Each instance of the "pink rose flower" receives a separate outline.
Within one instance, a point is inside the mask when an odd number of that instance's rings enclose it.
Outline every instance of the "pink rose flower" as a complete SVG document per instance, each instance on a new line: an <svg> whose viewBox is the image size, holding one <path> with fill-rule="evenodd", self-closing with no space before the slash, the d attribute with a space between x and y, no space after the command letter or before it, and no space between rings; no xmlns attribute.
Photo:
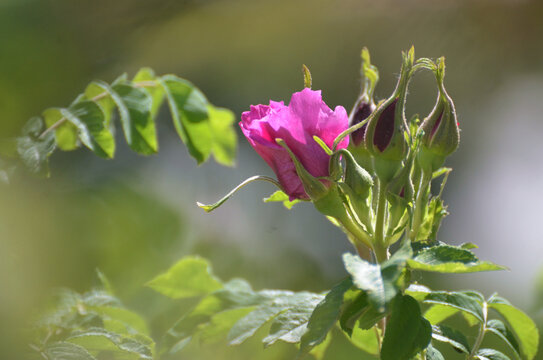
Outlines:
<svg viewBox="0 0 543 360"><path fill-rule="evenodd" d="M250 110L242 114L240 125L242 131L258 154L265 160L275 173L279 182L291 199L310 199L305 191L302 183L296 172L295 166L286 150L276 143L275 139L281 138L308 172L315 177L324 177L329 176L329 162L330 158L320 146L314 141L313 136L318 136L331 148L336 137L342 132L348 128L348 116L346 110L341 106L337 106L333 112L322 100L321 91L316 91L307 88L293 94L289 105L285 106L283 102L270 101L269 105L261 105L251 106ZM346 148L349 142L348 136L338 144L338 149Z"/></svg>

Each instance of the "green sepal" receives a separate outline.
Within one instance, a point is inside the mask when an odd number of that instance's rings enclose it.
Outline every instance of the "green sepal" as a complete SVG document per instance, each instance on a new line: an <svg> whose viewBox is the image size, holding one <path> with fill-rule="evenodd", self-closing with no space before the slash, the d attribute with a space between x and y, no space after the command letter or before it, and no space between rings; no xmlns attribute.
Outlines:
<svg viewBox="0 0 543 360"><path fill-rule="evenodd" d="M288 153L295 166L297 174L302 182L304 189L310 198L315 201L327 195L328 191L327 187L318 179L309 173L298 160L297 158L288 147L284 141L284 140L278 138L275 142L285 149Z"/></svg>

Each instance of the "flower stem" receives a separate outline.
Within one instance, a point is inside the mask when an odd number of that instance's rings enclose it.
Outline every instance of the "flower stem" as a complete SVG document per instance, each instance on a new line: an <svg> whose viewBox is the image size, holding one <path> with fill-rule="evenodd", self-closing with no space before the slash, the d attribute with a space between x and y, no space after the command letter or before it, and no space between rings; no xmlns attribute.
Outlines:
<svg viewBox="0 0 543 360"><path fill-rule="evenodd" d="M423 170L422 175L415 202L414 206L413 215L409 236L411 241L416 241L419 230L422 223L423 211L426 205L427 199L426 193L431 181L432 175L431 171L427 171Z"/></svg>
<svg viewBox="0 0 543 360"><path fill-rule="evenodd" d="M487 305L486 301L484 302L483 303L483 321L480 327L479 332L476 339L471 351L466 357L466 360L470 360L474 359L475 356L481 345L486 331L486 327L488 311Z"/></svg>
<svg viewBox="0 0 543 360"><path fill-rule="evenodd" d="M386 195L387 184L382 181L379 185L378 199L376 215L375 231L374 233L375 235L373 247L376 257L378 264L388 259L388 251L385 244L385 223L387 206Z"/></svg>

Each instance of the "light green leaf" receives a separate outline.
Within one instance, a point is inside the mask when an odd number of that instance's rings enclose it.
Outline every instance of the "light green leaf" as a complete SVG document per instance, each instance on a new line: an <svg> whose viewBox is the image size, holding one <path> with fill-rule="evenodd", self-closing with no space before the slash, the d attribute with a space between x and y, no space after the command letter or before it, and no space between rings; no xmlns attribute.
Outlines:
<svg viewBox="0 0 543 360"><path fill-rule="evenodd" d="M486 331L492 333L496 335L504 341L510 348L514 352L515 358L520 360L520 348L516 339L514 335L501 320L493 319L487 322Z"/></svg>
<svg viewBox="0 0 543 360"><path fill-rule="evenodd" d="M64 151L70 151L78 148L79 144L78 139L78 133L77 129L75 125L65 120L59 108L49 108L44 111L42 115L43 115L47 128L51 127L58 123L62 120L62 123L55 128L57 129L54 130L56 142L59 148Z"/></svg>
<svg viewBox="0 0 543 360"><path fill-rule="evenodd" d="M377 355L379 352L379 342L377 336L376 328L373 328L365 330L359 327L355 327L352 334L349 338L352 344L366 352L373 355Z"/></svg>
<svg viewBox="0 0 543 360"><path fill-rule="evenodd" d="M160 293L171 298L176 299L192 297L205 295L222 288L221 282L212 275L209 263L204 259L194 256L190 256L184 258L171 267L168 271L156 277L146 285Z"/></svg>
<svg viewBox="0 0 543 360"><path fill-rule="evenodd" d="M445 326L442 325L438 326L432 326L432 338L437 341L444 342L449 344L456 350L463 353L468 354L470 353L470 348L469 343L465 335L459 331L455 329Z"/></svg>
<svg viewBox="0 0 543 360"><path fill-rule="evenodd" d="M100 358L100 354L105 353L114 354L115 359L132 359L136 360L145 359L152 359L153 353L152 344L148 343L148 340L142 341L143 338L134 336L122 336L118 334L112 333L100 328L91 328L84 332L70 336L66 341L84 347L89 353Z"/></svg>
<svg viewBox="0 0 543 360"><path fill-rule="evenodd" d="M307 326L307 331L301 339L300 352L307 352L311 348L321 343L326 337L331 328L334 326L340 315L340 310L343 303L344 295L353 285L351 278L347 278L338 284L334 286L321 302L316 307L312 313Z"/></svg>
<svg viewBox="0 0 543 360"><path fill-rule="evenodd" d="M510 358L504 354L496 350L492 349L480 349L477 353L475 358L481 360L510 360Z"/></svg>
<svg viewBox="0 0 543 360"><path fill-rule="evenodd" d="M200 339L202 343L213 343L222 341L229 332L233 325L250 312L251 312L252 308L237 308L233 309L227 310L218 313L211 317L210 322L204 327L200 333Z"/></svg>
<svg viewBox="0 0 543 360"><path fill-rule="evenodd" d="M96 358L89 353L86 349L81 346L72 343L66 342L56 342L47 345L43 351L49 360L96 360Z"/></svg>
<svg viewBox="0 0 543 360"><path fill-rule="evenodd" d="M285 208L289 210L295 205L301 201L298 199L296 199L292 201L289 200L289 196L281 190L278 190L272 194L268 197L263 199L263 201L267 203L270 202L282 202Z"/></svg>
<svg viewBox="0 0 543 360"><path fill-rule="evenodd" d="M414 259L408 260L408 265L411 269L416 270L446 273L465 273L485 271L503 270L507 268L485 261L481 261L469 250L447 245L439 245L424 249L417 253Z"/></svg>
<svg viewBox="0 0 543 360"><path fill-rule="evenodd" d="M77 127L80 139L82 143L99 156L106 158L112 158L115 151L115 145L113 136L110 132L105 123L104 111L95 102L89 101L82 101L72 105L67 109L60 109L61 113L70 122Z"/></svg>
<svg viewBox="0 0 543 360"><path fill-rule="evenodd" d="M89 306L85 310L95 313L101 317L106 319L110 319L118 321L132 329L138 332L143 334L148 335L149 333L147 326L144 320L137 314L129 310L122 308L118 307L106 306Z"/></svg>
<svg viewBox="0 0 543 360"><path fill-rule="evenodd" d="M497 296L493 296L488 301L488 307L496 311L505 319L509 326L510 330L514 333L519 345L522 355L529 360L532 360L535 356L537 352L539 343L539 332L534 322L525 313L509 304L505 299Z"/></svg>
<svg viewBox="0 0 543 360"><path fill-rule="evenodd" d="M235 120L235 116L233 112L224 108L220 108L209 105L208 108L210 126L213 137L212 154L217 163L227 166L233 166L235 163L237 144L237 134L233 126Z"/></svg>
<svg viewBox="0 0 543 360"><path fill-rule="evenodd" d="M249 313L234 324L228 334L227 340L230 345L239 345L247 339L252 336L266 323L284 310L282 307L273 306L265 307L261 307Z"/></svg>
<svg viewBox="0 0 543 360"><path fill-rule="evenodd" d="M392 303L392 308L390 318L387 325L381 351L381 360L388 360L409 359L419 352L427 347L431 339L432 333L431 326L429 322L421 316L420 306L416 300L410 296L399 294Z"/></svg>
<svg viewBox="0 0 543 360"><path fill-rule="evenodd" d="M301 337L305 333L309 319L314 309L324 299L320 295L303 292L296 293L290 297L288 297L278 303L288 308L273 319L270 328L269 335L263 339L265 346L269 346L279 340L290 343L297 343L301 341Z"/></svg>
<svg viewBox="0 0 543 360"><path fill-rule="evenodd" d="M433 305L425 312L424 317L432 324L436 325L454 315L460 311L456 308L451 307L443 305L437 304Z"/></svg>
<svg viewBox="0 0 543 360"><path fill-rule="evenodd" d="M172 75L167 75L157 80L165 91L166 97L175 127L180 137L187 147L190 154L196 159L199 164L205 161L211 153L213 145L213 136L209 121L208 104L204 95L189 82Z"/></svg>

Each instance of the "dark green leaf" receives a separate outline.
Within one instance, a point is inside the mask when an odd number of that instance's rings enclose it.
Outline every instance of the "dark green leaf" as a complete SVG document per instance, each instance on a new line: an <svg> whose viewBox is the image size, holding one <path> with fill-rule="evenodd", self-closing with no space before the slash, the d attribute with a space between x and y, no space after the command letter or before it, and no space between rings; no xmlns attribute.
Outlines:
<svg viewBox="0 0 543 360"><path fill-rule="evenodd" d="M176 299L206 295L221 288L223 284L211 274L210 265L206 260L198 257L186 257L181 260L171 267L167 272L157 276L146 285L160 293L171 298Z"/></svg>
<svg viewBox="0 0 543 360"><path fill-rule="evenodd" d="M520 360L520 348L516 339L514 335L507 327L502 321L495 319L487 321L486 331L493 333L503 340L510 348L513 352L516 358Z"/></svg>
<svg viewBox="0 0 543 360"><path fill-rule="evenodd" d="M144 89L140 89L130 85L122 84L112 86L110 93L117 106L126 140L130 147L135 151L141 154L147 155L156 153L158 150L158 144L154 120L151 114L153 104L151 95Z"/></svg>
<svg viewBox="0 0 543 360"><path fill-rule="evenodd" d="M469 343L465 335L459 331L455 329L445 326L441 325L439 326L432 326L432 336L434 340L447 343L451 345L455 349L466 354L470 354L470 348Z"/></svg>
<svg viewBox="0 0 543 360"><path fill-rule="evenodd" d="M369 303L368 298L366 293L362 291L357 291L354 298L345 301L345 304L340 317L340 325L343 330L344 331L351 336L356 324L358 326L362 329L370 329L382 318L386 315L386 313L382 313L375 309L373 305Z"/></svg>
<svg viewBox="0 0 543 360"><path fill-rule="evenodd" d="M71 106L67 109L61 109L61 114L70 122L77 127L80 139L82 143L99 156L106 158L112 158L115 151L115 145L113 136L106 126L104 112L94 101L81 101Z"/></svg>
<svg viewBox="0 0 543 360"><path fill-rule="evenodd" d="M481 261L469 250L449 245L439 245L423 249L412 259L408 260L408 264L411 269L417 270L446 273L465 273L483 271L503 270L507 268L489 262Z"/></svg>
<svg viewBox="0 0 543 360"><path fill-rule="evenodd" d="M165 95L164 89L160 86L156 80L156 76L153 70L148 68L141 68L135 76L133 80L135 84L147 83L150 85L152 82L153 86L146 86L145 89L151 96L152 99L151 116L154 120L162 103L163 103Z"/></svg>
<svg viewBox="0 0 543 360"><path fill-rule="evenodd" d="M420 306L416 300L410 296L399 294L392 303L391 313L387 325L381 351L381 360L388 360L409 359L419 352L427 347L431 339L432 333L431 326L429 322L421 316Z"/></svg>
<svg viewBox="0 0 543 360"><path fill-rule="evenodd" d="M230 345L236 345L240 344L250 337L266 323L276 316L281 312L285 310L284 308L275 306L270 306L268 307L261 307L249 313L234 324L230 331L229 331L227 340Z"/></svg>
<svg viewBox="0 0 543 360"><path fill-rule="evenodd" d="M496 350L492 349L480 349L476 354L476 359L485 360L510 360L510 358L502 353Z"/></svg>
<svg viewBox="0 0 543 360"><path fill-rule="evenodd" d="M535 324L525 313L509 304L505 299L497 296L493 296L488 301L488 307L498 312L507 322L511 331L515 334L522 355L529 360L533 359L536 355L539 343L539 333Z"/></svg>
<svg viewBox="0 0 543 360"><path fill-rule="evenodd" d="M425 296L424 303L438 304L451 307L465 312L477 318L481 323L483 320L483 309L478 297L468 292L454 292L434 291Z"/></svg>
<svg viewBox="0 0 543 360"><path fill-rule="evenodd" d="M47 345L43 352L47 357L48 360L96 360L96 358L89 353L86 349L81 346L72 343L66 342L56 342Z"/></svg>
<svg viewBox="0 0 543 360"><path fill-rule="evenodd" d="M165 92L167 100L175 127L180 137L187 147L190 154L196 159L199 164L205 161L209 156L212 150L213 144L213 136L209 121L208 104L203 94L189 82L172 75L167 75L158 80Z"/></svg>
<svg viewBox="0 0 543 360"><path fill-rule="evenodd" d="M333 287L325 297L316 307L312 313L307 326L307 332L302 336L300 348L301 352L307 352L311 348L321 343L326 337L331 328L334 326L339 317L341 307L343 303L344 295L352 286L352 281L349 277Z"/></svg>

